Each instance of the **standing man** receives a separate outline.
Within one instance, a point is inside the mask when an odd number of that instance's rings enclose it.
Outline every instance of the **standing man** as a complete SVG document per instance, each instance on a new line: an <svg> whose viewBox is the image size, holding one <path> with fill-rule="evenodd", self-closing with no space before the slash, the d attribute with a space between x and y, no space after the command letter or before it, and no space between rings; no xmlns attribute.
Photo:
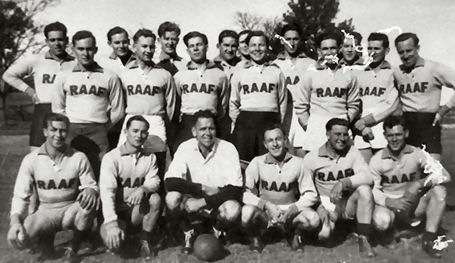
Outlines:
<svg viewBox="0 0 455 263"><path fill-rule="evenodd" d="M284 47L284 52L279 54L275 62L281 69L285 77L285 86L288 92L288 103L287 114L284 121L284 125L285 129L289 135L290 143L298 155L303 155L302 150L305 132L298 122L298 119L294 109L294 103L298 95L298 85L302 85L303 79L303 75L310 65L314 65L315 61L304 54L302 50L303 46L303 42L301 30L297 25L291 24L286 24L280 31L280 35L285 39L280 42Z"/></svg>
<svg viewBox="0 0 455 263"><path fill-rule="evenodd" d="M159 56L159 61L158 65L162 67L168 71L173 75L179 71L185 69L186 63L181 57L177 55L176 49L179 41L179 36L181 32L180 28L177 24L172 22L166 21L159 25L158 32L159 40L161 47L161 52Z"/></svg>
<svg viewBox="0 0 455 263"><path fill-rule="evenodd" d="M66 47L68 43L67 29L63 23L55 22L47 25L44 29L44 34L46 38L46 43L49 49L46 53L33 56L29 58L19 60L3 73L3 80L9 85L25 93L31 97L35 105L32 120L29 139L29 144L32 150L41 146L45 140L42 130L43 119L46 114L52 112L51 105L55 91L54 84L57 72L64 69L69 68L73 65L74 58L66 52ZM30 87L24 80L27 76L33 76L34 88Z"/></svg>
<svg viewBox="0 0 455 263"><path fill-rule="evenodd" d="M232 144L216 137L215 117L209 110L196 112L195 121L192 131L194 138L186 141L180 145L168 170L165 177L166 197L166 204L169 211L168 220L176 226L181 226L185 234L185 244L183 248L184 253L190 253L192 249L192 243L200 230L195 223L202 218L208 219L216 237L222 235L221 228L228 229L240 219L241 207L239 203L242 195L242 178L239 159L237 151Z"/></svg>
<svg viewBox="0 0 455 263"><path fill-rule="evenodd" d="M390 116L384 122L384 134L387 140L387 147L375 154L370 163L370 170L374 178L374 186L373 193L376 205L373 217L374 226L381 232L393 227L394 222L401 221L408 222L412 221L418 223L425 217L425 230L422 240L422 249L432 257L440 258L442 251L434 248L434 242L437 238L437 233L441 219L445 210L447 191L443 184L451 180L447 170L438 164L439 171L430 171L437 166L430 160L421 149L405 143L409 133L403 118L395 116ZM428 178L435 176L432 172L441 173L441 180Z"/></svg>
<svg viewBox="0 0 455 263"><path fill-rule="evenodd" d="M92 169L86 156L65 143L70 124L68 118L59 114L49 113L44 116L42 127L46 140L41 146L25 156L21 164L16 180L11 208L11 220L7 238L10 245L17 249L22 249L33 244L38 244L41 250L41 259L51 258L54 252L54 236L58 231L67 230L73 230L74 235L71 244L65 253L64 262L73 262L76 258L81 242L81 232L90 229L98 206L98 187ZM34 188L39 201L38 211L27 216L27 207Z"/></svg>
<svg viewBox="0 0 455 263"><path fill-rule="evenodd" d="M224 30L219 34L218 39L217 47L219 50L219 56L215 57L213 61L218 64L222 66L223 70L228 78L233 74L233 70L236 65L241 59L237 56L237 52L239 44L238 43L238 35L235 31L231 30Z"/></svg>
<svg viewBox="0 0 455 263"><path fill-rule="evenodd" d="M238 56L240 59L241 60L237 63L236 70L237 68L241 69L244 68L244 64L248 61L250 60L249 51L249 47L247 41L246 43L246 38L247 38L251 31L249 30L244 30L238 33L238 44L239 42L238 49Z"/></svg>
<svg viewBox="0 0 455 263"><path fill-rule="evenodd" d="M443 116L455 106L455 95L444 105L440 107L441 91L443 86L455 89L455 74L453 70L439 63L419 57L419 39L415 33L404 33L395 38L395 44L399 56L403 63L395 72L396 84L400 94L400 100L403 106L403 116L409 127L410 132L406 142L411 145L418 147L425 145L428 152L437 160L441 159L442 146L441 143L441 123Z"/></svg>
<svg viewBox="0 0 455 263"><path fill-rule="evenodd" d="M160 213L160 208L161 200L158 191L160 183L155 155L144 150L143 146L148 136L149 124L145 118L139 115L134 115L126 121L126 141L113 150L109 152L104 156L101 167L100 182L100 189L104 220L104 224L101 227L101 235L106 245L110 249L115 250L119 249L129 233L126 232L127 226L142 226L142 232L140 233L141 247L141 255L145 257L150 257L155 251L154 244L159 238L157 234L153 233Z"/></svg>
<svg viewBox="0 0 455 263"><path fill-rule="evenodd" d="M359 48L357 47L361 47L362 36L360 33L356 32L351 32L353 33L345 33L343 40L343 44L342 42L340 50L341 56L340 65L345 66L352 66L356 64L363 64L363 61L361 57L361 52L359 52Z"/></svg>
<svg viewBox="0 0 455 263"><path fill-rule="evenodd" d="M368 38L368 51L374 60L363 70L358 73L357 78L357 83L359 87L359 92L362 103L361 118L355 122L354 126L360 134L354 138L355 145L360 151L367 162L368 163L374 153L385 147L387 143L382 131L382 120L394 112L399 107L398 91L394 86L394 80L393 71L390 64L385 58L389 51L389 41L387 35L373 32Z"/></svg>
<svg viewBox="0 0 455 263"><path fill-rule="evenodd" d="M148 132L149 136L159 137L161 145L165 145L167 141L165 123L172 119L174 113L176 92L174 82L170 73L164 69L156 65L152 60L154 54L156 37L151 30L145 29L139 29L133 37L134 45L133 44L136 60L127 65L125 70L120 76L126 95L127 106L125 112L127 115L123 124L122 130L125 130L127 120L134 115L141 115L148 121L150 130ZM125 134L121 134L119 141L119 146L125 142Z"/></svg>
<svg viewBox="0 0 455 263"><path fill-rule="evenodd" d="M337 55L341 41L336 33L325 33L318 37L318 50L320 58L313 68L309 68L304 76L303 85L299 86L299 93L295 106L297 115L300 124L306 132L303 148L306 152L317 149L323 144L326 139L324 135L324 128L328 120L335 117L345 119L351 122L355 119L359 112L360 106L360 100L358 88L355 77L348 71L344 71L338 63L338 59Z"/></svg>
<svg viewBox="0 0 455 263"><path fill-rule="evenodd" d="M245 171L246 181L246 188L243 199L245 205L242 209L242 225L247 231L251 239L250 248L261 252L264 246L261 237L269 225L282 225L292 250L304 249L301 236L303 231L311 231L319 227L319 216L311 207L317 203L318 197L311 174L304 174L303 159L287 152L287 139L283 130L279 125L270 125L265 128L264 135L264 144L267 149L268 153L254 158Z"/></svg>
<svg viewBox="0 0 455 263"><path fill-rule="evenodd" d="M122 27L117 26L110 29L107 34L108 44L112 49L111 55L106 59L100 61L100 65L112 71L118 75L124 70L126 65L135 59L134 55L129 47L130 43L128 32Z"/></svg>
<svg viewBox="0 0 455 263"><path fill-rule="evenodd" d="M316 187L321 199L321 203L317 210L321 220L322 228L319 233L319 239L326 240L331 237L334 230L335 224L339 219L350 220L356 220L356 231L359 236L358 239L360 252L365 252L367 257L375 257L375 252L368 241L371 236L372 230L371 220L374 206L374 202L370 186L374 182L368 171L368 166L362 157L359 151L350 145L348 132L350 124L346 119L332 118L326 123L326 131L327 141L316 150L312 151L305 156L303 166L305 170L305 176L313 176Z"/></svg>
<svg viewBox="0 0 455 263"><path fill-rule="evenodd" d="M266 60L266 55L268 44L268 39L263 31L251 31L246 40L249 46L250 61L244 64L244 68L235 71L230 81L231 85L231 93L229 113L234 125L232 140L238 151L242 161L249 162L255 157L266 152L263 143L263 129L267 123L274 123L281 124L286 113L287 101L287 93L284 87L284 76L278 66Z"/></svg>
<svg viewBox="0 0 455 263"><path fill-rule="evenodd" d="M184 141L189 139L193 136L191 130L195 120L194 114L201 110L208 110L214 114L219 121L225 115L229 100L228 80L221 67L213 62L207 59L208 40L205 34L193 30L184 36L184 42L191 60L187 65L185 70L181 70L174 76L177 92L181 100L181 112L179 128L173 147L173 153L177 150L178 145ZM226 138L227 134L220 134L221 138Z"/></svg>
<svg viewBox="0 0 455 263"><path fill-rule="evenodd" d="M96 175L99 175L99 166L102 156L108 151L107 129L113 125L124 116L124 101L121 82L117 75L104 69L95 62L94 57L97 51L96 40L90 31L77 31L72 39L74 53L77 59L77 63L72 69L63 71L58 76L56 81L57 93L53 105L53 112L66 114L72 124L69 130L68 139L75 148L81 150L88 156Z"/></svg>

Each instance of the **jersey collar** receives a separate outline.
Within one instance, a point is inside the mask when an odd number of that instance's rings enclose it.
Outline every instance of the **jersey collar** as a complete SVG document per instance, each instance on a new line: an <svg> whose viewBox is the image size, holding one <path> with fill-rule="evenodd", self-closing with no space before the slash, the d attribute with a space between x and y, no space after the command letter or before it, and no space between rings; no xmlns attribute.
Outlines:
<svg viewBox="0 0 455 263"><path fill-rule="evenodd" d="M128 69L132 69L139 68L139 65L137 59L136 59L132 61L128 63L127 63L125 67ZM152 61L152 65L151 66L147 66L146 69L150 69L160 67L158 66L154 63Z"/></svg>
<svg viewBox="0 0 455 263"><path fill-rule="evenodd" d="M219 68L220 70L220 65L219 67L216 63L212 62L214 61L206 60L205 65L206 65L205 69ZM193 61L189 61L186 65L187 69L190 70L197 70L198 68ZM222 71L222 68L221 69Z"/></svg>
<svg viewBox="0 0 455 263"><path fill-rule="evenodd" d="M72 56L65 52L65 56L61 59L57 57L52 55L48 50L44 55L45 59L49 59L59 61L73 61L75 58Z"/></svg>
<svg viewBox="0 0 455 263"><path fill-rule="evenodd" d="M73 71L74 72L95 72L104 73L104 71L102 67L100 66L95 62L94 61L94 66L89 69L84 68L78 63L74 66Z"/></svg>
<svg viewBox="0 0 455 263"><path fill-rule="evenodd" d="M38 155L45 155L50 156L48 152L46 147L46 143L44 143L39 147L38 151ZM71 146L67 145L66 146L65 151L63 153L64 156L71 156L75 151Z"/></svg>
<svg viewBox="0 0 455 263"><path fill-rule="evenodd" d="M391 65L388 61L384 60L378 67L380 69L391 69ZM365 69L365 71L369 71L373 70L370 66L369 64Z"/></svg>
<svg viewBox="0 0 455 263"><path fill-rule="evenodd" d="M137 149L132 150L127 148L126 146L126 142L120 146L119 147L119 151L121 156L123 156L135 154L139 153L139 156L145 154L145 150L143 148Z"/></svg>
<svg viewBox="0 0 455 263"><path fill-rule="evenodd" d="M335 152L329 148L328 142L326 142L320 147L318 153L319 157L327 157L331 159L336 159L337 157ZM346 156L346 155L350 150L351 146L349 144L345 150L345 152L339 156Z"/></svg>
<svg viewBox="0 0 455 263"><path fill-rule="evenodd" d="M278 60L285 60L291 57L285 52L282 52L278 54L277 57ZM303 52L301 53L300 54L295 57L297 58L308 58L310 57L306 56Z"/></svg>
<svg viewBox="0 0 455 263"><path fill-rule="evenodd" d="M423 67L425 65L425 61L424 58L420 57L419 58L413 68L409 68L409 69L404 66L404 64L402 64L399 66L400 70L407 72L408 71L412 71L412 69L420 67Z"/></svg>
<svg viewBox="0 0 455 263"><path fill-rule="evenodd" d="M177 61L181 61L183 60L182 57L178 56L175 52L175 55L172 56L164 52L161 52L159 56L159 61L162 62L160 61L170 60Z"/></svg>
<svg viewBox="0 0 455 263"><path fill-rule="evenodd" d="M267 153L265 157L264 162L266 164L279 164L280 162L275 159L270 153ZM286 163L287 162L294 157L288 152L286 152L286 154L282 162L282 163Z"/></svg>
<svg viewBox="0 0 455 263"><path fill-rule="evenodd" d="M383 150L381 158L384 159L397 159L391 152L389 148L387 147L386 146ZM400 154L400 156L402 152L404 154L408 154L413 152L414 150L412 146L406 144L402 151Z"/></svg>
<svg viewBox="0 0 455 263"><path fill-rule="evenodd" d="M234 63L234 65L232 65L230 64L219 55L217 56L213 59L214 64L215 63L218 63L222 65L222 66L231 67L235 66L240 60L240 58L236 57L233 59Z"/></svg>

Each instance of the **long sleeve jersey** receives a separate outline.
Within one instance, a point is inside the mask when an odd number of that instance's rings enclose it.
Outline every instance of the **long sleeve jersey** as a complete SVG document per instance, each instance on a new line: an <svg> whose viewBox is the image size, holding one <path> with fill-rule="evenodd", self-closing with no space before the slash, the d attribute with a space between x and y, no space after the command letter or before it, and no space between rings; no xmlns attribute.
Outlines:
<svg viewBox="0 0 455 263"><path fill-rule="evenodd" d="M127 65L131 63L136 60L135 54L130 50L127 52L131 55L130 56L124 65L120 57L118 57L115 53L111 53L108 57L100 57L97 61L100 66L112 72L113 72L119 76L122 74L125 69Z"/></svg>
<svg viewBox="0 0 455 263"><path fill-rule="evenodd" d="M417 181L427 176L424 172L424 168L427 161L425 156L422 150L410 145L406 145L403 149L398 157L393 156L389 149L390 148L385 148L376 153L372 158L369 165L371 173L374 179L373 195L376 203L379 205L385 206L386 198L401 198L406 190L406 186L411 182ZM443 173L450 181L450 176L447 171L448 170L443 169Z"/></svg>
<svg viewBox="0 0 455 263"><path fill-rule="evenodd" d="M53 56L48 52L42 54L34 55L30 57L19 60L6 70L3 75L3 80L13 87L23 92L28 88L32 88L23 80L28 76L33 76L34 88L40 102L41 103L51 103L56 92L54 84L57 72L70 68L74 66L74 58L68 54L61 60Z"/></svg>
<svg viewBox="0 0 455 263"><path fill-rule="evenodd" d="M221 68L211 61L207 61L203 70L198 69L192 62L188 63L186 70L179 70L174 76L176 86L178 95L181 97L181 113L191 115L201 110L209 110L221 118L226 112L229 99L229 93L228 80L225 74Z"/></svg>
<svg viewBox="0 0 455 263"><path fill-rule="evenodd" d="M359 88L359 92L362 103L362 117L365 121L366 125L373 125L380 122L395 111L399 105L398 91L394 85L394 74L389 62L384 61L375 69L367 67L362 71L357 74L357 83Z"/></svg>
<svg viewBox="0 0 455 263"><path fill-rule="evenodd" d="M97 63L90 71L84 71L79 64L69 70L61 71L56 78L57 94L52 106L54 112L64 114L69 118L72 123L108 123L108 121L114 124L124 116L124 102L122 86L121 82L117 75L100 67Z"/></svg>
<svg viewBox="0 0 455 263"><path fill-rule="evenodd" d="M184 70L186 69L187 63L184 59L176 54L172 57L164 52L161 52L159 56L159 61L158 65L166 70L173 76L179 71Z"/></svg>
<svg viewBox="0 0 455 263"><path fill-rule="evenodd" d="M166 174L164 179L171 178L180 178L191 182L213 187L221 187L229 185L241 187L243 183L242 178L238 153L235 147L231 143L217 138L211 152L204 158L199 150L197 140L194 138L182 143L177 150Z"/></svg>
<svg viewBox="0 0 455 263"><path fill-rule="evenodd" d="M344 71L341 67L333 71L325 66L321 66L320 63L316 63L314 67L309 68L305 73L303 83L299 87L297 99L294 106L297 115L301 123L307 126L310 115L329 116L338 117L345 116L345 118L351 121L358 115L360 108L360 99L358 86L355 78L349 70Z"/></svg>
<svg viewBox="0 0 455 263"><path fill-rule="evenodd" d="M12 200L11 215L17 214L23 219L27 214L27 208L34 188L36 189L38 198L40 203L49 203L74 202L80 191L86 188L91 188L98 191L98 187L90 164L84 153L75 150L68 145L64 152L55 159L52 159L46 149L46 143L40 147L25 156L20 166L14 189L14 195Z"/></svg>
<svg viewBox="0 0 455 263"><path fill-rule="evenodd" d="M287 93L284 86L285 82L284 76L280 69L277 65L268 63L261 65L254 65L250 62L244 63L244 68L236 71L233 74L230 81L231 86L230 111L230 117L234 123L241 111L254 111L279 112L281 116L281 120L283 120L286 112L287 102Z"/></svg>
<svg viewBox="0 0 455 263"><path fill-rule="evenodd" d="M172 119L174 113L176 100L176 90L174 81L170 73L164 69L155 65L142 69L138 65L137 61L134 61L127 65L126 68L120 76L126 96L127 105L125 110L126 114L153 115L168 116L169 120Z"/></svg>
<svg viewBox="0 0 455 263"><path fill-rule="evenodd" d="M419 58L413 69L409 71L402 65L395 70L396 85L399 90L399 94L403 109L404 112L425 112L434 113L438 111L440 103L442 86L455 89L455 72L447 66L441 64L427 59ZM454 107L455 103L455 95L453 95L449 102L445 105L450 109Z"/></svg>
<svg viewBox="0 0 455 263"><path fill-rule="evenodd" d="M359 151L353 147L350 147L348 151L343 155L337 156L328 147L328 142L316 150L309 152L304 158L304 163L305 175L309 175L313 177L317 191L320 195L329 196L333 187L340 179L347 178L352 182L353 187L357 187L363 184L372 185L373 183L373 178L369 173L367 164Z"/></svg>
<svg viewBox="0 0 455 263"><path fill-rule="evenodd" d="M118 220L117 211L123 211L128 208L127 200L130 196L137 188L142 187L146 193L156 192L159 188L160 184L160 179L158 175L158 171L155 154L151 153L147 153L139 150L131 151L124 144L109 152L104 156L101 164L99 184L103 215L106 223Z"/></svg>
<svg viewBox="0 0 455 263"><path fill-rule="evenodd" d="M310 207L318 201L318 197L311 174L304 175L303 159L287 153L281 166L269 153L256 157L251 161L245 172L245 191L243 201L246 204L253 205L263 209L266 201L269 201L275 204L281 205L294 204L301 210L305 207Z"/></svg>
<svg viewBox="0 0 455 263"><path fill-rule="evenodd" d="M300 94L296 91L297 89L296 85L301 81L303 81L302 76L303 72L307 70L310 65L315 65L316 61L302 54L296 57L295 60L290 60L292 59L284 54L279 54L277 58L274 62L274 64L278 65L284 75L285 79L285 86L290 92L294 101L296 101L296 97Z"/></svg>

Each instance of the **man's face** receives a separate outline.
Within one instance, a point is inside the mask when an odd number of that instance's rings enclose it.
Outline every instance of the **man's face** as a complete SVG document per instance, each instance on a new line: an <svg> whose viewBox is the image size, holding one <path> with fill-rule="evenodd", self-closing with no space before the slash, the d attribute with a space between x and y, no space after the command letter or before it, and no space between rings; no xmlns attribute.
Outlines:
<svg viewBox="0 0 455 263"><path fill-rule="evenodd" d="M82 66L89 66L93 64L94 62L94 57L97 51L97 46L96 48L95 41L91 38L85 38L76 41L73 48L74 54L78 61Z"/></svg>
<svg viewBox="0 0 455 263"><path fill-rule="evenodd" d="M197 63L201 63L205 61L206 60L207 46L208 45L204 44L203 39L200 37L194 37L188 40L188 44L187 51L192 61L196 62Z"/></svg>
<svg viewBox="0 0 455 263"><path fill-rule="evenodd" d="M373 61L371 62L382 62L385 58L385 57L389 50L388 48L384 48L383 45L383 41L379 40L375 40L371 41L368 41L368 51L369 55L373 54Z"/></svg>
<svg viewBox="0 0 455 263"><path fill-rule="evenodd" d="M249 47L247 42L246 44L246 39L248 35L249 34L243 34L239 36L239 50L242 56L248 56L249 54Z"/></svg>
<svg viewBox="0 0 455 263"><path fill-rule="evenodd" d="M283 36L285 40L291 44L291 47L286 44L283 43L284 46L287 53L291 55L296 54L298 50L298 48L300 44L300 37L298 32L294 30L289 30Z"/></svg>
<svg viewBox="0 0 455 263"><path fill-rule="evenodd" d="M155 50L155 39L152 37L150 37L140 36L134 44L134 49L137 59L144 62L148 63L152 62L153 57Z"/></svg>
<svg viewBox="0 0 455 263"><path fill-rule="evenodd" d="M167 31L165 32L164 32L163 36L159 38L162 52L163 52L170 55L174 54L176 51L176 47L179 41L179 37L176 31Z"/></svg>
<svg viewBox="0 0 455 263"><path fill-rule="evenodd" d="M198 144L207 148L211 148L215 142L216 136L216 130L215 123L213 118L198 118L198 119L192 129L192 133L194 137L196 137Z"/></svg>
<svg viewBox="0 0 455 263"><path fill-rule="evenodd" d="M55 56L59 56L65 53L65 49L68 43L68 38L64 34L62 31L49 31L46 40L46 42L49 48L49 52Z"/></svg>
<svg viewBox="0 0 455 263"><path fill-rule="evenodd" d="M275 129L266 131L264 134L264 146L273 157L278 158L284 155L286 150L285 146L286 140L286 139L283 133L280 129L276 128Z"/></svg>
<svg viewBox="0 0 455 263"><path fill-rule="evenodd" d="M65 142L67 135L69 126L68 128L67 124L63 121L50 121L47 126L48 127L43 129L44 136L46 137L46 141L50 146L54 148L59 149L65 146Z"/></svg>
<svg viewBox="0 0 455 263"><path fill-rule="evenodd" d="M359 44L355 39L349 38L345 38L341 47L341 52L343 56L343 58L347 61L352 61L355 57L357 53L356 54L355 46Z"/></svg>
<svg viewBox="0 0 455 263"><path fill-rule="evenodd" d="M124 33L119 33L111 36L111 41L108 41L108 45L109 44L113 50L113 51L118 57L122 57L127 55L129 50L129 40L128 36Z"/></svg>
<svg viewBox="0 0 455 263"><path fill-rule="evenodd" d="M414 40L411 38L405 40L397 43L397 51L400 58L405 67L406 67L410 68L415 66L419 57L418 50L419 52L419 46L415 46Z"/></svg>
<svg viewBox="0 0 455 263"><path fill-rule="evenodd" d="M133 120L130 125L130 127L125 130L127 143L136 148L138 148L142 146L146 140L148 136L148 131L146 123L142 121Z"/></svg>
<svg viewBox="0 0 455 263"><path fill-rule="evenodd" d="M335 125L333 126L332 126L331 130L327 131L326 133L328 140L328 141L332 148L339 152L343 151L348 145L349 138L348 127L347 127L343 125Z"/></svg>
<svg viewBox="0 0 455 263"><path fill-rule="evenodd" d="M225 37L221 40L223 41L217 45L219 49L219 53L222 58L226 61L230 61L234 59L236 57L236 53L238 49L238 44L236 39L232 37Z"/></svg>
<svg viewBox="0 0 455 263"><path fill-rule="evenodd" d="M409 131L404 129L402 125L396 125L391 128L385 128L384 135L388 143L388 146L392 151L397 152L404 148L406 138L408 137Z"/></svg>
<svg viewBox="0 0 455 263"><path fill-rule="evenodd" d="M323 59L327 56L332 55L330 56L334 56L337 55L338 51L337 41L333 39L326 39L322 41L320 45L320 52Z"/></svg>
<svg viewBox="0 0 455 263"><path fill-rule="evenodd" d="M263 36L254 36L250 38L248 48L249 46L249 54L251 59L256 62L260 62L263 61L267 51L267 47L266 40Z"/></svg>

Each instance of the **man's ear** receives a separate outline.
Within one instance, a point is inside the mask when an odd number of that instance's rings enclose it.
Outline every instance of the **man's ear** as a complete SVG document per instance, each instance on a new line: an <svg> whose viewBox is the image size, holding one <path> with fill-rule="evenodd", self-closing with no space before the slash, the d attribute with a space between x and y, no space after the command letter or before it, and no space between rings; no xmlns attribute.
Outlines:
<svg viewBox="0 0 455 263"><path fill-rule="evenodd" d="M192 130L192 133L193 137L196 137L196 131L197 133L196 127L193 126L191 130Z"/></svg>
<svg viewBox="0 0 455 263"><path fill-rule="evenodd" d="M409 130L407 128L404 132L405 138L408 138L409 134Z"/></svg>
<svg viewBox="0 0 455 263"><path fill-rule="evenodd" d="M218 42L216 45L217 49L221 48L220 47L220 44Z"/></svg>

